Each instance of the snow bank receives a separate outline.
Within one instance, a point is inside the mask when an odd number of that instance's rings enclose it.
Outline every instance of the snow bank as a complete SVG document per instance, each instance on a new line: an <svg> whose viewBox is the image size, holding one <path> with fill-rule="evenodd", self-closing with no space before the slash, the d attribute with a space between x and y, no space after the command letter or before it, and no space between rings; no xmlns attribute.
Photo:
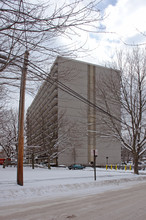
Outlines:
<svg viewBox="0 0 146 220"><path fill-rule="evenodd" d="M146 171L141 172L139 176L132 173L134 171L126 171L122 170L122 171L99 169L97 169L97 179L98 180L94 181L94 174L92 168L87 168L83 170L69 170L66 168L52 168L51 170L39 168L32 170L30 167L24 168L24 186L18 186L16 183L16 179L17 169L13 167L8 167L4 169L0 166L0 200L1 206L7 202L17 202L21 203L31 199L33 200L36 199L53 198L65 196L71 195L70 196L86 195L98 193L103 192L109 190L114 190L123 187L128 187L132 184L136 184L140 181L146 181Z"/></svg>

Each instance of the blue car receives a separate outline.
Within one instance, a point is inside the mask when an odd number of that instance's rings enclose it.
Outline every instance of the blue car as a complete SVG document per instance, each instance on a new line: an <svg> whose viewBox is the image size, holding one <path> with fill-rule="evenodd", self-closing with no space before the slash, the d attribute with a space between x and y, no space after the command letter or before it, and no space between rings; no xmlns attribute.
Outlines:
<svg viewBox="0 0 146 220"><path fill-rule="evenodd" d="M68 167L69 170L74 169L72 170L79 169L84 169L86 167L84 165L78 164L73 164L69 166Z"/></svg>

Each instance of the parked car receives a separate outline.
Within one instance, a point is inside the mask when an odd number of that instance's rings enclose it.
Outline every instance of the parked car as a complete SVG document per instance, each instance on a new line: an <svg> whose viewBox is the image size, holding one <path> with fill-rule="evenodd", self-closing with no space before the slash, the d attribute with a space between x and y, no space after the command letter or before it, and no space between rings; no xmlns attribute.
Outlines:
<svg viewBox="0 0 146 220"><path fill-rule="evenodd" d="M69 170L74 169L74 170L77 169L84 169L86 167L84 165L78 164L73 164L69 166L68 167Z"/></svg>

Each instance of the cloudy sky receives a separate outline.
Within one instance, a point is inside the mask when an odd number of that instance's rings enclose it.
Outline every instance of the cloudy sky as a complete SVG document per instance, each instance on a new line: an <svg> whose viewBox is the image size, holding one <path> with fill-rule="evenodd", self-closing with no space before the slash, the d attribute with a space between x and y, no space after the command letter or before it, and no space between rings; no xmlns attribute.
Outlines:
<svg viewBox="0 0 146 220"><path fill-rule="evenodd" d="M102 27L102 29L105 33L104 34L94 33L87 33L80 31L78 35L73 37L70 39L59 39L62 44L77 42L81 43L82 42L86 42L85 48L89 49L87 53L79 53L77 59L101 65L106 65L107 62L112 62L114 59L115 51L120 49L126 47L125 44L137 44L141 45L146 46L146 35L145 37L140 33L146 33L146 0L102 0L98 5L98 7L101 11L104 16L105 14L105 19L101 22L95 25ZM31 102L33 97L26 95L26 110ZM59 0L54 0L54 2L57 1L57 5L65 2L65 0ZM67 2L72 0L66 0ZM127 46L130 48L132 46ZM90 1L86 0L84 1Z"/></svg>
<svg viewBox="0 0 146 220"><path fill-rule="evenodd" d="M107 62L107 61L112 62L114 55L116 50L126 47L125 44L130 45L142 44L142 45L146 43L146 36L144 37L141 32L146 34L146 0L103 0L99 5L100 9L105 16L105 18L100 24L105 32L105 34L94 34L88 33L88 39L87 43L89 46L89 48L93 48L92 53L90 53L88 57L82 59L86 60L85 61L89 60L94 63L103 64Z"/></svg>

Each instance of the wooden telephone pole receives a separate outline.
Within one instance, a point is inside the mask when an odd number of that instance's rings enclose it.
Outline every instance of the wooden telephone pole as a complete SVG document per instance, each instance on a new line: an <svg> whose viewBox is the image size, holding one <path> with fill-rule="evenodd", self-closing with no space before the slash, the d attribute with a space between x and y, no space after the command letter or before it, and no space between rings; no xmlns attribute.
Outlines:
<svg viewBox="0 0 146 220"><path fill-rule="evenodd" d="M28 60L29 53L26 49L24 56L24 60L22 72L21 81L20 92L19 109L19 114L18 131L18 153L17 170L17 184L23 186L23 160L24 142L24 116L25 98L25 94L26 76L27 72Z"/></svg>

